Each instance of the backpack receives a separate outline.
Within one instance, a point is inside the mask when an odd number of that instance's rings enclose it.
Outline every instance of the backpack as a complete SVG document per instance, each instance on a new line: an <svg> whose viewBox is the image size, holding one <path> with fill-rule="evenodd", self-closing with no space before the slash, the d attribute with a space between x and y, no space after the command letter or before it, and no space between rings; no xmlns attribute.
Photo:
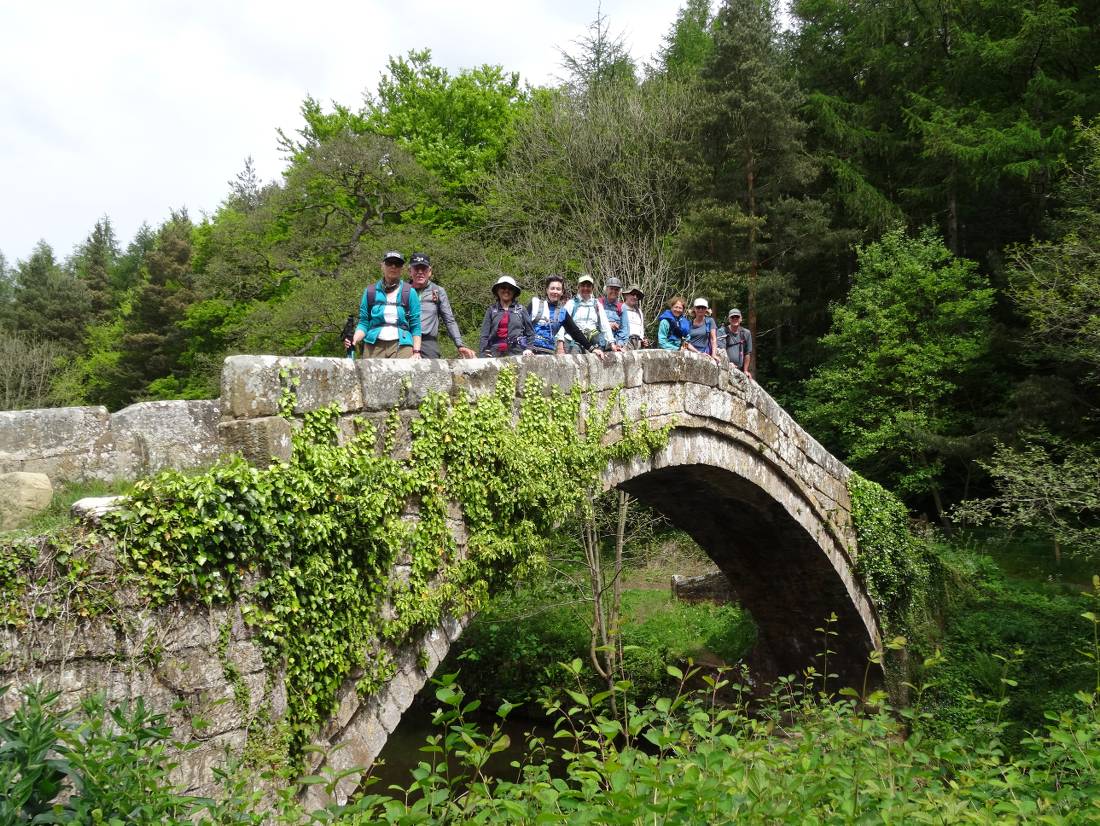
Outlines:
<svg viewBox="0 0 1100 826"><path fill-rule="evenodd" d="M545 322L540 318L543 308L549 309L549 303L544 301L541 306L539 297L532 297L530 314L535 331L534 344L542 349L555 349L555 337L567 314L564 305L559 301L558 307L552 313L548 312Z"/></svg>
<svg viewBox="0 0 1100 826"><path fill-rule="evenodd" d="M410 297L412 288L409 282L402 281L400 285L400 291L398 302L405 310L404 317L403 322L400 315L396 326L409 333L408 318L410 311ZM377 303L377 283L372 283L367 287L365 292L367 300L367 317L369 318L374 305Z"/></svg>
<svg viewBox="0 0 1100 826"><path fill-rule="evenodd" d="M727 327L723 332L724 340L723 349L725 349L728 356L731 345L737 347L740 357L740 363L743 364L746 353L745 348L748 339L746 329L740 328L737 333L736 344L730 345L730 335ZM731 358L731 361L737 363L736 359Z"/></svg>

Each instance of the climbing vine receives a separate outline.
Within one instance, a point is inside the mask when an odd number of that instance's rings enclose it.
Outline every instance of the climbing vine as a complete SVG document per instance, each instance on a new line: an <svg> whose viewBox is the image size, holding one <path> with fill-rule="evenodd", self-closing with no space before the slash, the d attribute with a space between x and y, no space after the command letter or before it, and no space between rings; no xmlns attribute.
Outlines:
<svg viewBox="0 0 1100 826"><path fill-rule="evenodd" d="M859 547L855 565L884 621L886 633L912 636L917 629L928 621L932 612L934 575L940 564L927 545L912 534L906 509L899 499L880 485L852 471L847 484L851 502L851 512Z"/></svg>
<svg viewBox="0 0 1100 826"><path fill-rule="evenodd" d="M379 689L395 665L385 656L372 656L383 644L406 645L448 613L460 615L480 607L490 591L526 568L540 566L561 516L583 506L609 460L650 453L667 440L667 430L655 431L623 421L621 437L611 445L602 444L619 398L593 409L582 422L582 393L545 395L538 378L528 377L517 412L515 374L503 370L493 393L475 400L429 395L410 424L411 443L406 459L375 451L378 442L393 447L399 420L392 416L381 435L369 422L357 420L358 434L339 444L339 412L335 406L309 413L294 437L292 460L257 469L234 457L197 476L168 472L136 485L125 509L107 517L104 529L118 540L120 566L153 604L182 599L211 604L238 603L262 645L269 668L286 667L287 717L295 745L300 747L334 709L338 688L350 677L364 694ZM456 545L450 522L458 510L467 532L465 554ZM404 565L408 577L390 578L393 565ZM416 521L404 518L409 509L417 511Z"/></svg>

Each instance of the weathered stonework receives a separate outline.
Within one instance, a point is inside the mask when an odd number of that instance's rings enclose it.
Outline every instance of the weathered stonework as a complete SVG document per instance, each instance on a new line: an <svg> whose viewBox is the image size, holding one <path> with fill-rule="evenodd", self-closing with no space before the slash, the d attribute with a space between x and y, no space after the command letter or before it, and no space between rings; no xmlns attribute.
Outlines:
<svg viewBox="0 0 1100 826"><path fill-rule="evenodd" d="M223 451L216 429L222 413L219 400L207 401L170 401L138 403L110 415L104 407L84 407L0 412L0 472L25 471L43 473L56 485L73 482L134 480L168 468L189 469L212 465Z"/></svg>
<svg viewBox="0 0 1100 826"><path fill-rule="evenodd" d="M520 395L526 375L536 375L546 388L591 390L589 404L604 404L619 394L606 439L614 442L626 423L671 428L668 445L651 457L620 462L605 469L604 485L625 489L681 526L706 550L760 627L760 657L781 673L804 668L822 648L814 630L832 611L837 614L835 647L849 654L829 661L831 670L862 676L866 653L881 644L879 620L853 567L858 553L846 484L849 471L797 425L761 387L738 371L691 354L650 350L611 355L412 362L243 356L226 359L219 401L152 403L108 415L102 407L0 414L0 472L40 468L56 482L93 478L132 478L163 468L209 464L217 455L238 452L257 465L291 458L293 429L301 423L277 416L284 388L294 388L296 416L335 402L341 410L340 437L346 441L370 423L379 430L397 410L397 454L407 453L410 423L428 392L478 397L495 391L503 366L517 369ZM195 793L212 792L211 769L225 748L242 749L249 721L262 707L277 720L287 707L281 674L267 670L237 608L209 611L179 606L152 613L138 611L92 622L51 639L8 630L0 633L5 649L18 654L0 665L0 683L43 679L62 690L70 703L89 690L104 689L113 700L142 696L169 715L178 735L201 745L181 758L180 776ZM465 620L450 618L408 650L389 652L398 666L395 676L376 697L359 698L352 678L339 691L336 713L315 739L322 749L310 767L314 772L370 765L409 704L463 630ZM466 546L461 512L448 519L458 547ZM355 773L339 783L334 796L342 800L358 782ZM228 670L219 653L219 632L228 626ZM308 799L317 806L329 801L320 787L311 787ZM363 640L367 658L381 654L374 641ZM0 703L0 715L15 701L11 692ZM405 571L396 565L389 578L398 582Z"/></svg>

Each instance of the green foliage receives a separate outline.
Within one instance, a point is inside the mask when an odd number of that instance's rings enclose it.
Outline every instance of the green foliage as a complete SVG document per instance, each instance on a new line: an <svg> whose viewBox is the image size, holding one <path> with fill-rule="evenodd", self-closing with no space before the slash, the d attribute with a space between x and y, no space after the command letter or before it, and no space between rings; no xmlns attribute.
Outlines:
<svg viewBox="0 0 1100 826"><path fill-rule="evenodd" d="M650 703L631 703L632 684L620 681L612 690L588 691L580 659L562 664L573 683L544 706L553 723L553 737L532 733L505 778L492 773L489 758L513 746L501 723L515 706L503 703L487 728L472 721L481 701L468 698L452 673L435 682L437 734L429 736L407 786L374 793L368 778L351 802L307 816L296 798L315 784L331 792L355 767L302 778L273 799L262 801L239 765L222 772L226 794L218 802L182 797L163 781L170 766L163 760L168 731L141 709L110 711L117 735L104 736L102 703L85 705L88 722L67 730L68 717L53 709L54 698L31 691L13 718L0 722L0 808L7 822L22 822L56 802L53 822L120 822L211 823L318 822L341 823L694 822L854 822L1093 823L1100 814L1100 578L1095 578L1088 611L1080 613L1093 628L1081 653L1095 673L1096 688L1078 691L1064 709L1045 713L1045 721L1013 745L1005 741L1003 723L966 719L937 734L936 708L925 701L944 659L932 656L925 664L932 682L916 686L917 702L913 708L891 709L882 693L845 690L839 698L817 690L810 679L783 678L758 702L729 669L667 666L673 690ZM1010 656L989 669L993 696L974 700L996 710L1017 687ZM94 805L107 816L96 820Z"/></svg>
<svg viewBox="0 0 1100 826"><path fill-rule="evenodd" d="M188 824L200 800L178 794L169 776L176 764L170 760L170 746L181 747L168 741L171 730L161 715L151 714L140 697L130 706L123 705L108 710L101 694L84 700L79 717L57 709L59 695L31 687L25 692L22 703L12 716L0 721L0 824L33 823L109 824L138 823Z"/></svg>
<svg viewBox="0 0 1100 826"><path fill-rule="evenodd" d="M589 655L590 637L585 605L576 603L575 594L557 579L539 580L513 592L502 593L490 601L467 630L453 652L464 665L463 682L471 692L486 702L506 700L516 703L530 703L550 690L559 691L568 679L558 664ZM743 657L755 641L755 629L750 618L736 605L690 604L674 601L664 591L626 590L623 595L622 640L625 650L623 667L639 696L649 696L669 687L666 666L705 654L731 664ZM587 687L595 691L595 681Z"/></svg>
<svg viewBox="0 0 1100 826"><path fill-rule="evenodd" d="M953 512L954 518L977 525L989 524L1000 529L1052 538L1057 554L1063 548L1070 553L1094 559L1100 556L1100 456L1093 445L1069 444L1057 438L1033 436L1018 449L999 444L990 460L978 462L990 476L995 486L995 494L982 500L972 500L961 503Z"/></svg>
<svg viewBox="0 0 1100 826"><path fill-rule="evenodd" d="M1079 704L1074 695L1095 683L1095 664L1080 655L1093 649L1092 629L1081 626L1080 586L1055 585L1046 577L1012 577L1003 572L1007 554L1033 559L1044 550L1035 547L1019 548L1015 544L957 548L945 547L939 549L955 583L952 598L945 603L942 640L943 660L930 680L926 696L932 716L925 728L936 738L964 725L1001 725L1012 743L1043 726L1048 714L1071 711ZM984 698L998 698L1005 689L1004 678L1013 681L1000 702L991 706Z"/></svg>
<svg viewBox="0 0 1100 826"><path fill-rule="evenodd" d="M479 703L469 702L451 675L438 683L440 734L431 737L409 786L393 795L368 793L339 814L350 822L501 822L770 822L874 822L1087 823L1097 820L1100 788L1100 714L1096 692L1079 692L1072 710L1048 714L1046 723L1007 755L997 727L964 724L937 741L908 731L929 721L926 709L889 709L881 692L837 698L813 694L811 685L787 677L755 708L729 671L668 667L677 682L673 693L647 704L630 704L628 682L595 694L585 690L580 659L564 665L577 682L546 707L554 720L553 738L531 734L514 780L491 776L486 770L488 756L511 745L499 725L483 731L468 719ZM732 692L734 702L716 702L721 691ZM703 682L703 689L690 690L691 681ZM506 703L497 713L506 716L512 707Z"/></svg>
<svg viewBox="0 0 1100 826"><path fill-rule="evenodd" d="M526 94L520 90L518 73L507 73L499 66L484 65L452 75L445 69L432 64L430 50L411 51L407 57L391 57L375 98L371 99L364 115L365 128L394 139L442 182L446 193L442 203L422 202L413 219L439 230L462 228L480 220L484 207L477 202L478 191L486 175L496 168L513 135L514 125L525 104Z"/></svg>
<svg viewBox="0 0 1100 826"><path fill-rule="evenodd" d="M989 315L994 293L973 262L955 258L931 229L912 239L899 229L888 233L881 241L859 249L860 265L846 302L833 307L833 330L820 341L827 357L805 386L806 396L798 405L805 426L858 468L895 484L903 494L930 493L938 498L944 461L952 455L948 439L969 436L972 425L961 412L961 387L974 377L988 346ZM943 514L937 498L937 515Z"/></svg>
<svg viewBox="0 0 1100 826"><path fill-rule="evenodd" d="M936 609L936 592L943 577L942 566L926 542L915 538L910 530L908 513L901 501L883 487L852 472L847 482L851 503L851 514L859 546L855 567L883 620L886 635L927 635Z"/></svg>
<svg viewBox="0 0 1100 826"><path fill-rule="evenodd" d="M544 396L537 378L528 379L518 420L513 418L514 374L503 373L493 395L453 402L437 394L425 400L411 425L411 453L405 460L375 453L379 434L366 422L347 444L338 445L338 411L333 407L307 414L294 440L293 460L258 470L237 457L191 477L171 471L136 485L125 510L109 516L104 525L118 539L120 564L154 604L185 598L210 604L237 601L247 622L255 626L270 667L286 666L289 719L298 746L332 710L338 687L352 677L364 691L374 691L387 677L385 660L368 663L372 647L383 643L408 644L447 613L462 615L477 608L491 589L507 583L513 571L537 566L560 514L576 509L609 460L647 453L662 444L666 434L625 424L622 439L608 446L600 443L613 407L591 411L582 436L577 434L581 394ZM447 523L451 502L461 505L468 537L465 557L459 555ZM391 566L403 555L410 562L408 582L389 581ZM412 524L401 518L412 501L417 502L418 520ZM563 474L575 484L557 484ZM393 431L383 436L392 445Z"/></svg>

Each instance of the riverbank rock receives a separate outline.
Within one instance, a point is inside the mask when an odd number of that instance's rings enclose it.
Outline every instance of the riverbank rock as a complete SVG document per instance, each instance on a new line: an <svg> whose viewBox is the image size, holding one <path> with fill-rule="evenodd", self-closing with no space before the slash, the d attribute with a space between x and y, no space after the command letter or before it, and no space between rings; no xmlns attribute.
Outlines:
<svg viewBox="0 0 1100 826"><path fill-rule="evenodd" d="M0 530L9 530L19 527L35 515L47 509L52 500L53 490L49 477L41 473L19 471L0 474Z"/></svg>
<svg viewBox="0 0 1100 826"><path fill-rule="evenodd" d="M687 577L680 575L674 575L671 579L671 590L674 597L679 600L686 602L697 602L708 601L718 604L725 604L733 601L734 596L727 576L721 572L715 572L698 576Z"/></svg>

